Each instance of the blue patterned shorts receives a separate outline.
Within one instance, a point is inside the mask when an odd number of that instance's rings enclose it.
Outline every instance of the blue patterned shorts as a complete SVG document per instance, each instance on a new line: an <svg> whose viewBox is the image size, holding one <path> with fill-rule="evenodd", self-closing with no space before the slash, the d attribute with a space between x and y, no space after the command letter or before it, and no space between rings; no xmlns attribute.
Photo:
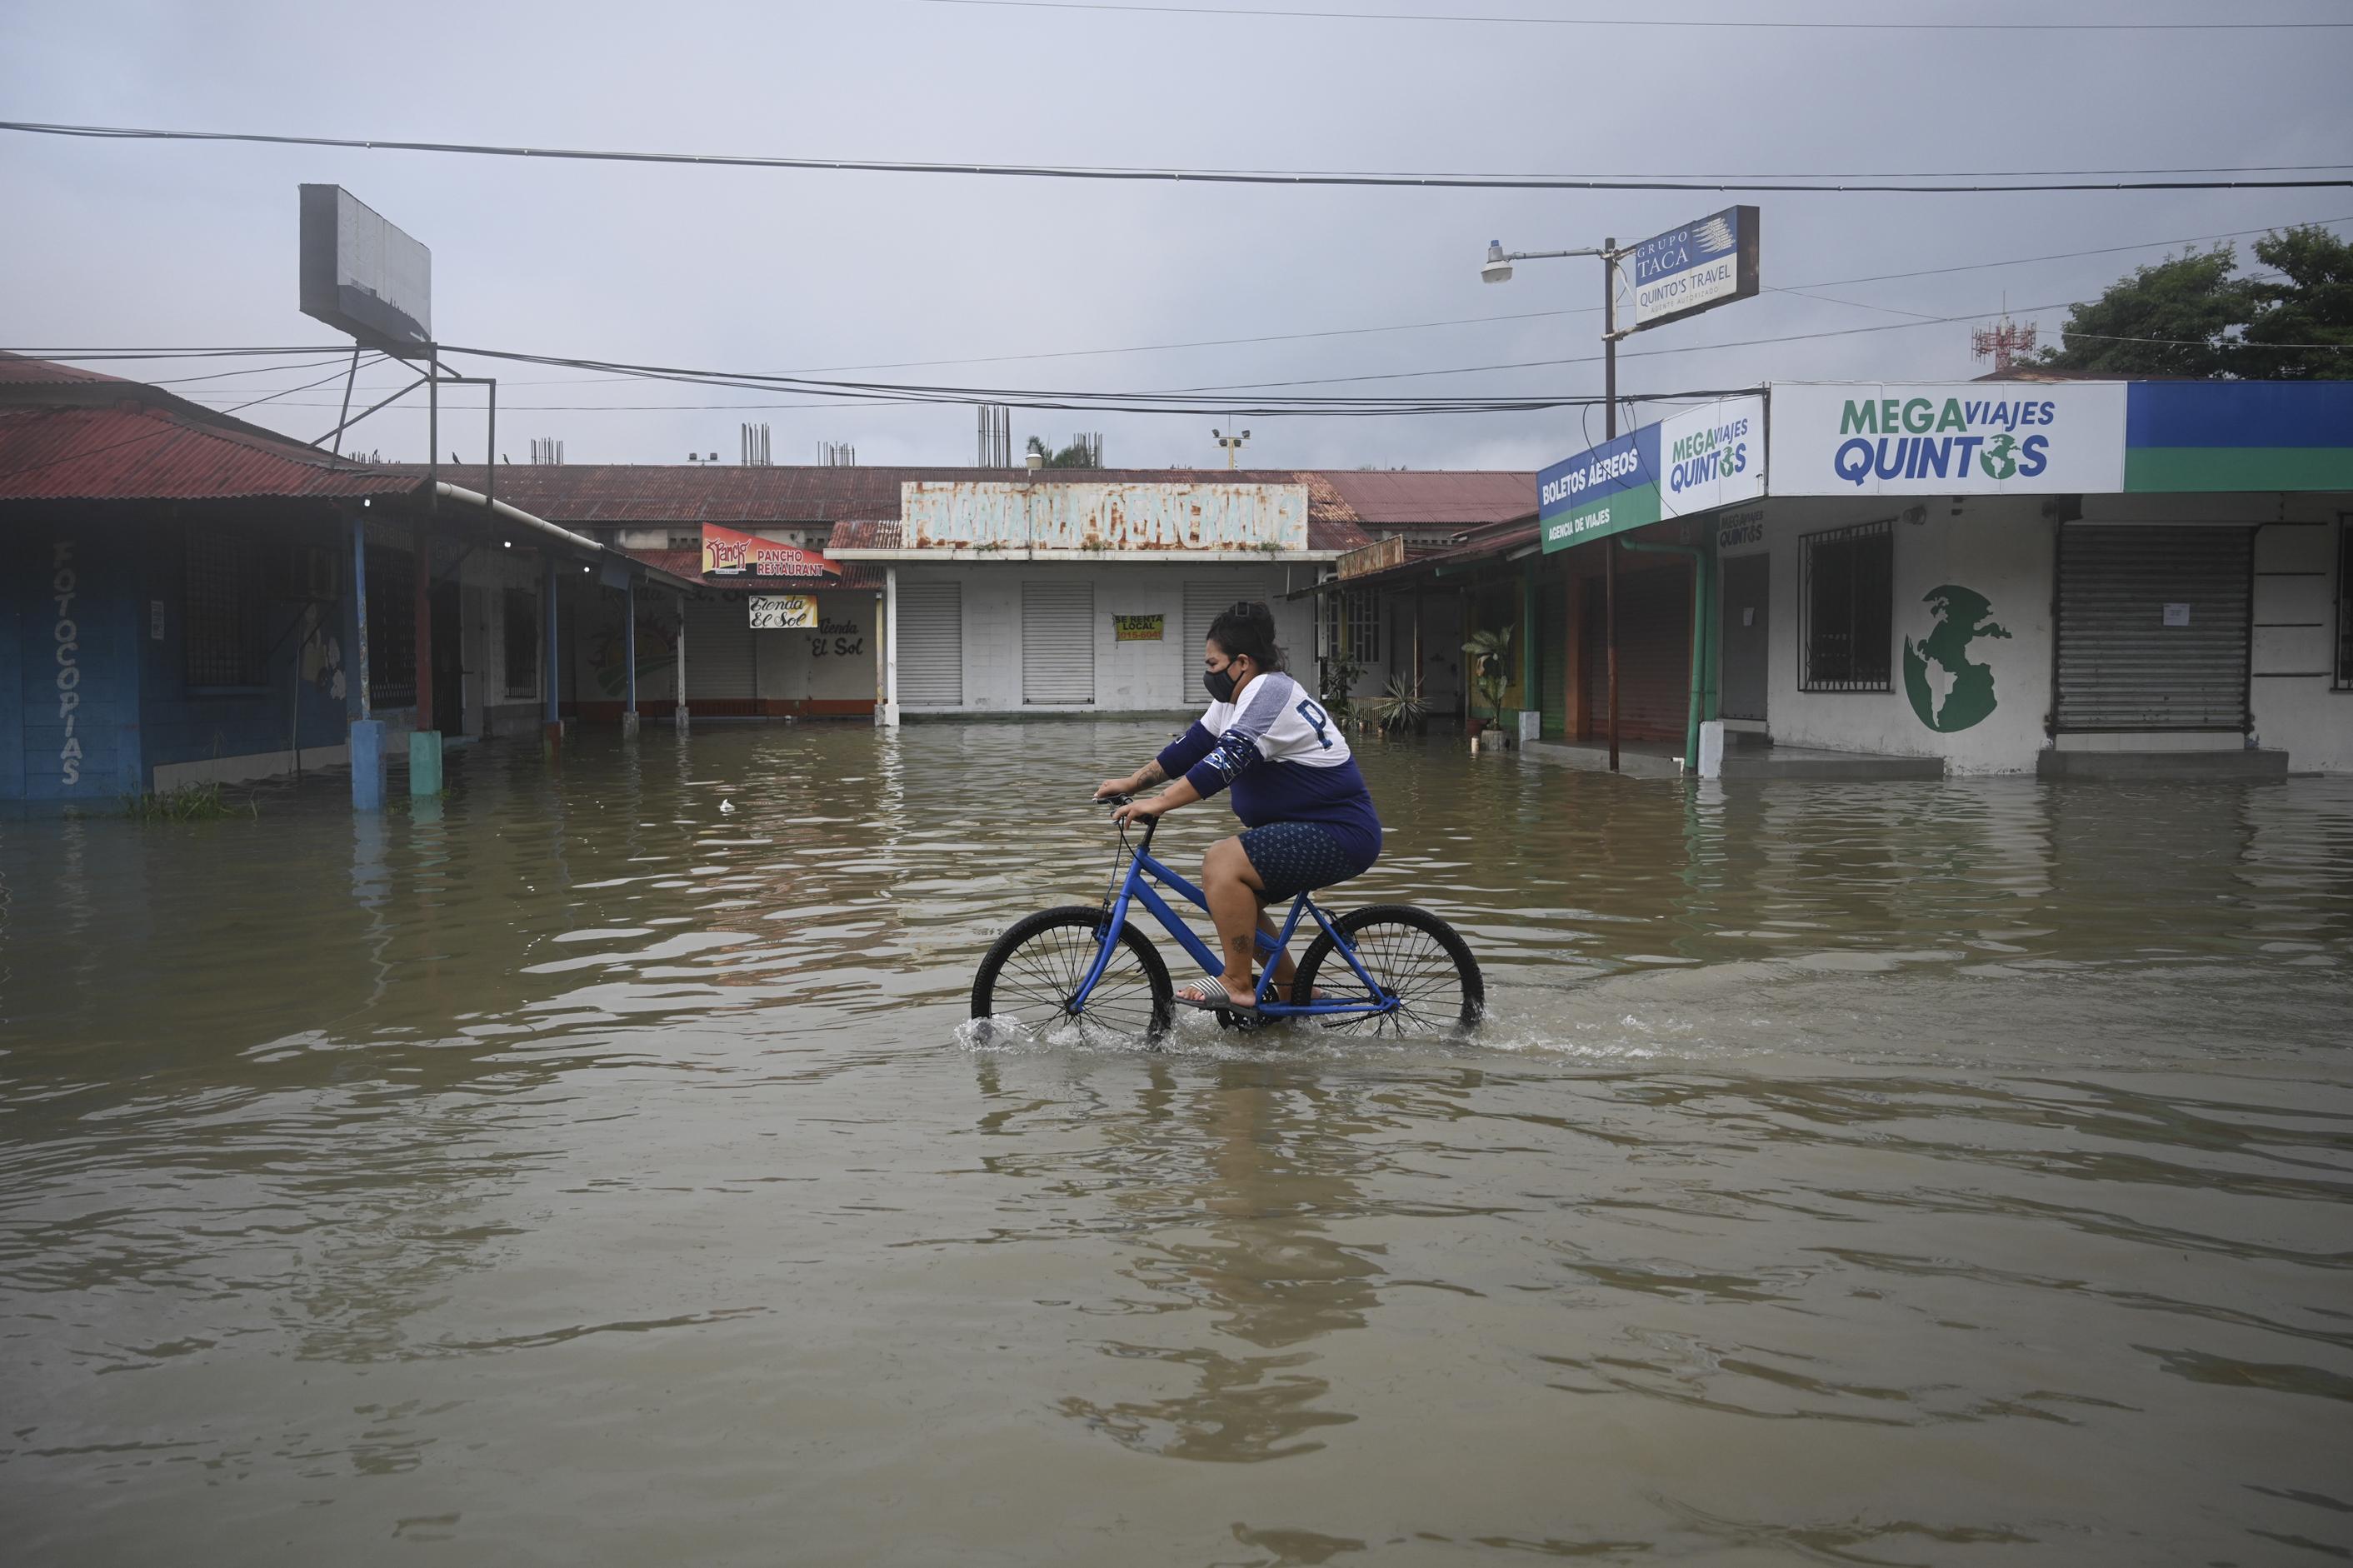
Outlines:
<svg viewBox="0 0 2353 1568"><path fill-rule="evenodd" d="M1360 875L1372 862L1352 855L1327 828L1315 824L1285 822L1248 829L1240 835L1240 845L1261 881L1268 901L1287 901L1303 891L1324 888Z"/></svg>

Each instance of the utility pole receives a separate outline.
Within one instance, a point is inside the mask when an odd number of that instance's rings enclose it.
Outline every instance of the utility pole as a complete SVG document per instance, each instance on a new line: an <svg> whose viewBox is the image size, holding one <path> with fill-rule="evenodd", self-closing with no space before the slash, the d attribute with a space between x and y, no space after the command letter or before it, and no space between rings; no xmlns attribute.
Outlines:
<svg viewBox="0 0 2353 1568"><path fill-rule="evenodd" d="M1250 431L1244 429L1234 435L1227 435L1218 429L1212 429L1213 439L1227 451L1229 471L1234 471L1238 466L1238 451L1250 437Z"/></svg>
<svg viewBox="0 0 2353 1568"><path fill-rule="evenodd" d="M1513 277L1513 263L1523 260L1593 257L1602 260L1604 294L1605 439L1614 439L1618 433L1616 349L1625 332L1619 330L1616 301L1620 262L1632 250L1618 248L1614 237L1609 237L1600 247L1540 252L1504 252L1499 241L1492 241L1481 278L1488 283L1503 283ZM1619 668L1615 594L1619 542L1614 534L1605 540L1605 624L1607 646L1608 733L1610 771L1620 771Z"/></svg>

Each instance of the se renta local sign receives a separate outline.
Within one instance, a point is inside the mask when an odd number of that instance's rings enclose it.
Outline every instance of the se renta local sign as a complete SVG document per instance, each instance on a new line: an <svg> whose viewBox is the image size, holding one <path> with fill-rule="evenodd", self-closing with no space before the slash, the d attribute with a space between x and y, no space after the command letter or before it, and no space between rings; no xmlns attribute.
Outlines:
<svg viewBox="0 0 2353 1568"><path fill-rule="evenodd" d="M1632 330L1642 330L1758 293L1759 208L1738 205L1639 243L1626 258L1633 290Z"/></svg>
<svg viewBox="0 0 2353 1568"><path fill-rule="evenodd" d="M2127 392L2125 384L2067 385L2010 382L1971 382L1957 384L1776 384L1771 390L1770 468L1776 495L1937 495L2075 492L2113 493L2123 489Z"/></svg>
<svg viewBox="0 0 2353 1568"><path fill-rule="evenodd" d="M1766 489L1764 398L1747 395L1710 402L1647 426L1543 470L1539 476L1539 531L1544 551L1550 552L1656 522L1759 498Z"/></svg>

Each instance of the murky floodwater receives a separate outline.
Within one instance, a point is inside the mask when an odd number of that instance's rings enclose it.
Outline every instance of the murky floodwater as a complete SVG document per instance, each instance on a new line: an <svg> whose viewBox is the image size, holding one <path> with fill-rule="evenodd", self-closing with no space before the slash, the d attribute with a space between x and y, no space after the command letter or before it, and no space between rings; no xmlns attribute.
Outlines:
<svg viewBox="0 0 2353 1568"><path fill-rule="evenodd" d="M1783 785L1688 792L1423 747L1366 748L1390 850L1337 904L1402 896L1455 919L1486 962L1495 1021L1474 1041L1357 1042L1303 1029L1238 1037L1192 1017L1166 1052L1048 1042L981 1049L958 1033L974 962L1019 913L1100 893L1113 842L1085 789L1149 754L1166 724L728 730L579 742L558 776L521 748L463 754L445 807L354 823L334 786L267 799L258 824L0 823L0 1510L12 1563L1440 1563L1545 1555L1744 1563L2278 1563L2347 1556L2353 1512L2353 780L2267 786ZM1229 819L1195 809L1162 835L1180 864Z"/></svg>

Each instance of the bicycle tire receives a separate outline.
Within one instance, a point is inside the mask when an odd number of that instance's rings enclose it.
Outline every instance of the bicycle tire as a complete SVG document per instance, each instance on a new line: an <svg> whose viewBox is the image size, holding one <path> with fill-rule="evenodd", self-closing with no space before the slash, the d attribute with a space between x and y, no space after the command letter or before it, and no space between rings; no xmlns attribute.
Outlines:
<svg viewBox="0 0 2353 1568"><path fill-rule="evenodd" d="M1401 1034L1415 1026L1434 1031L1474 1026L1484 1016L1483 975L1466 942L1440 917L1414 906L1374 905L1354 910L1333 922L1349 939L1360 963L1385 989L1406 999L1404 1007L1390 1015L1336 1015L1321 1020L1330 1027L1376 1035L1388 1026ZM1314 997L1317 974L1337 952L1331 932L1321 932L1300 962L1293 990L1293 1005L1308 1005ZM1331 988L1335 995L1359 985L1344 958ZM1377 929L1387 927L1399 933L1385 942Z"/></svg>
<svg viewBox="0 0 2353 1568"><path fill-rule="evenodd" d="M971 1015L976 1021L1009 1016L1031 1033L1042 1035L1072 1017L1060 1009L1098 949L1105 911L1091 906L1064 906L1039 911L1018 921L997 940L977 967L971 994ZM1155 1041L1170 1030L1174 1017L1174 990L1166 964L1151 942L1131 923L1122 927L1121 946L1134 964L1134 973L1124 973L1115 956L1077 1022ZM1057 939L1053 933L1073 931L1083 940ZM1003 984L1008 968L1013 970L1013 984Z"/></svg>

